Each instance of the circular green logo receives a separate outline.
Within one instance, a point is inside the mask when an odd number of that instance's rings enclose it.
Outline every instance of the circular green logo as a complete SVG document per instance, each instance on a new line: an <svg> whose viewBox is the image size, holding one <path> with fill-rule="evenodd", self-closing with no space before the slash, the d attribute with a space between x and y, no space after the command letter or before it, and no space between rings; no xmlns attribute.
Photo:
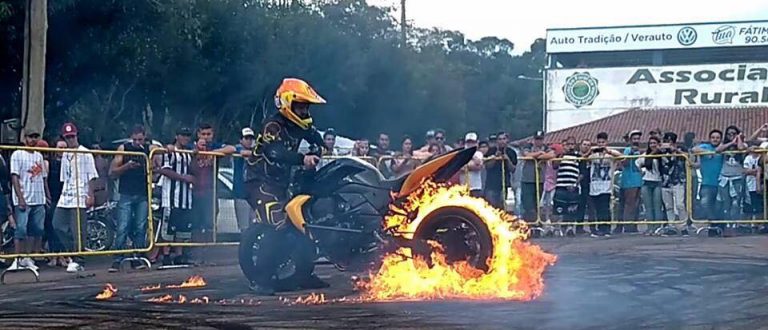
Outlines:
<svg viewBox="0 0 768 330"><path fill-rule="evenodd" d="M598 85L598 80L586 72L581 73L577 72L567 78L564 86L563 87L563 91L567 102L572 104L577 108L587 105L591 105L599 94Z"/></svg>

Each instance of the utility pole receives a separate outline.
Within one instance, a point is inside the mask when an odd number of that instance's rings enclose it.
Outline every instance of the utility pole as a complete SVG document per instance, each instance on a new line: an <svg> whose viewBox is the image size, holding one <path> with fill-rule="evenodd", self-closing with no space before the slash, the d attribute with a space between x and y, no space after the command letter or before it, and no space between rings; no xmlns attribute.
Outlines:
<svg viewBox="0 0 768 330"><path fill-rule="evenodd" d="M407 45L407 26L406 5L406 0L401 0L401 46L404 47Z"/></svg>
<svg viewBox="0 0 768 330"><path fill-rule="evenodd" d="M46 55L47 31L47 0L26 0L26 6L25 31L23 68L22 95L21 124L23 131L34 130L42 134L45 127L44 114L45 59Z"/></svg>

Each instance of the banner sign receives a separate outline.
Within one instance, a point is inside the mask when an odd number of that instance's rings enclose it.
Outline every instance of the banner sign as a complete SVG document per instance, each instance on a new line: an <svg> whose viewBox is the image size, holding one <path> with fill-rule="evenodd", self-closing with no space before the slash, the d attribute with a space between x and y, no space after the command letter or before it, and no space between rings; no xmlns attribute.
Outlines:
<svg viewBox="0 0 768 330"><path fill-rule="evenodd" d="M547 130L551 131L573 126L598 119L633 108L739 107L754 106L768 106L768 63L737 63L733 64L717 64L656 67L652 66L636 67L547 70Z"/></svg>
<svg viewBox="0 0 768 330"><path fill-rule="evenodd" d="M637 50L724 47L768 46L768 21L754 21L752 22L715 23L675 25L630 26L622 27L567 29L548 29L546 51L551 54L558 53Z"/></svg>

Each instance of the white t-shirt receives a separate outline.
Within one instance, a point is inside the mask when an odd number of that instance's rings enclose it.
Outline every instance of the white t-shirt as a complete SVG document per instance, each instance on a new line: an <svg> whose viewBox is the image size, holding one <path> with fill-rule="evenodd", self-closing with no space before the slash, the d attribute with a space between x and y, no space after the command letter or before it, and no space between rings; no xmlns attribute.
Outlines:
<svg viewBox="0 0 768 330"><path fill-rule="evenodd" d="M746 156L744 161L743 166L745 170L751 170L759 168L759 156L755 156L750 154ZM746 185L749 192L757 191L757 180L755 175L746 175Z"/></svg>
<svg viewBox="0 0 768 330"><path fill-rule="evenodd" d="M86 199L88 195L89 184L91 180L98 178L98 173L96 170L93 155L88 153L77 153L65 152L62 158L60 179L63 184L62 193L58 205L61 208L86 208ZM81 145L77 150L84 151L88 151L88 149Z"/></svg>
<svg viewBox="0 0 768 330"><path fill-rule="evenodd" d="M38 151L31 152L23 150L17 150L12 155L10 169L12 175L16 175L19 179L19 183L23 197L27 205L32 206L39 206L46 204L45 185L45 181L47 177L47 171L45 168L45 162L43 156ZM19 202L15 189L12 189L13 204L17 206Z"/></svg>
<svg viewBox="0 0 768 330"><path fill-rule="evenodd" d="M460 173L460 184L469 186L469 190L482 190L483 188L482 169L478 170L469 170L468 173ZM473 157L473 161L482 163L483 159L483 153L477 150Z"/></svg>
<svg viewBox="0 0 768 330"><path fill-rule="evenodd" d="M605 194L611 194L612 186L612 172L611 170L613 161L612 160L607 153L594 153L590 155L590 196L597 196Z"/></svg>

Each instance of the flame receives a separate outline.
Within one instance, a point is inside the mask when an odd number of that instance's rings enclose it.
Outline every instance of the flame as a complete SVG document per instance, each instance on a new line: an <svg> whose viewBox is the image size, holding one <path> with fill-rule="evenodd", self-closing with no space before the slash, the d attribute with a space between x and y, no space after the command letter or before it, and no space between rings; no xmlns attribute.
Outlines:
<svg viewBox="0 0 768 330"><path fill-rule="evenodd" d="M156 284L158 285L151 286L147 286L140 288L140 291L151 291L158 290L162 288L160 284Z"/></svg>
<svg viewBox="0 0 768 330"><path fill-rule="evenodd" d="M209 304L210 301L208 297L206 296L201 297L203 298L195 298L190 301L190 303L195 304Z"/></svg>
<svg viewBox="0 0 768 330"><path fill-rule="evenodd" d="M169 295L163 295L165 296L161 296L147 299L146 301L148 302L159 303L169 303L174 301L174 300L173 296Z"/></svg>
<svg viewBox="0 0 768 330"><path fill-rule="evenodd" d="M114 297L118 290L118 289L111 284L107 283L105 288L102 293L98 294L95 298L95 299L100 300L106 300L111 298Z"/></svg>
<svg viewBox="0 0 768 330"><path fill-rule="evenodd" d="M170 285L165 288L180 288L201 287L205 287L207 284L205 280L200 276L199 275L195 275L190 277L185 281L179 285Z"/></svg>
<svg viewBox="0 0 768 330"><path fill-rule="evenodd" d="M318 305L330 302L326 299L324 294L318 294L313 292L306 296L300 296L294 299L282 297L278 298L283 304L288 305Z"/></svg>
<svg viewBox="0 0 768 330"><path fill-rule="evenodd" d="M366 281L358 280L356 284L362 292L361 299L367 301L454 299L484 300L489 299L517 300L526 301L534 299L542 293L544 286L542 275L546 268L556 262L556 256L543 252L540 247L526 242L528 232L526 224L503 211L494 208L482 199L471 197L467 188L463 186L449 186L427 181L418 190L409 196L401 208L391 207L391 213L384 221L385 229L391 229L410 240L424 218L437 209L448 206L465 208L479 216L488 228L493 240L493 253L488 263L489 269L486 274L464 262L448 263L439 248L431 254L432 268L423 260L402 257L411 255L410 249L400 248L396 252L385 256L381 267Z"/></svg>
<svg viewBox="0 0 768 330"><path fill-rule="evenodd" d="M168 285L164 288L169 289L188 288L197 287L204 287L207 285L206 281L200 275L195 275L190 277L185 281L178 285ZM158 285L146 286L139 289L143 292L159 290L163 288L161 284L156 284Z"/></svg>
<svg viewBox="0 0 768 330"><path fill-rule="evenodd" d="M176 298L170 294L161 296L150 298L144 301L153 303L174 304L210 304L212 303L222 305L261 305L261 301L256 300L252 299L228 300L223 299L213 302L211 300L208 296L204 296L199 298L195 298L189 299L184 295L180 295Z"/></svg>

